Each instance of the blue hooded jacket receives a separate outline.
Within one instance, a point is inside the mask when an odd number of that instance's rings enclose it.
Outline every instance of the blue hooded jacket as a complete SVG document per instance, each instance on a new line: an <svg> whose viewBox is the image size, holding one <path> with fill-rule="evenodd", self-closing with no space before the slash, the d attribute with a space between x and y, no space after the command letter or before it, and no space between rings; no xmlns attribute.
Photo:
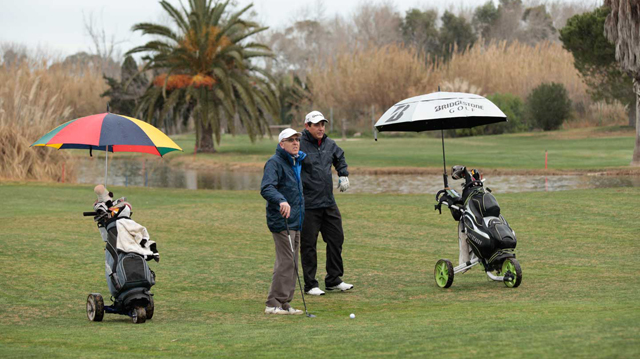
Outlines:
<svg viewBox="0 0 640 359"><path fill-rule="evenodd" d="M296 159L277 144L276 152L266 163L264 167L264 172L261 184L261 195L267 201L266 208L266 215L268 228L271 232L278 233L286 230L285 220L280 213L280 203L287 201L291 208L289 223L289 229L299 231L301 230L304 217L304 200L302 183L300 178L301 168L301 162L307 155L300 150Z"/></svg>

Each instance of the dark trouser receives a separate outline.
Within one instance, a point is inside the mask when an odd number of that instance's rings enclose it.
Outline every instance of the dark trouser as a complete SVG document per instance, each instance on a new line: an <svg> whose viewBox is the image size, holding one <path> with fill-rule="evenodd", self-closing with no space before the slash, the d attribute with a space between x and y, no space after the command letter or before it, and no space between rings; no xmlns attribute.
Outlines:
<svg viewBox="0 0 640 359"><path fill-rule="evenodd" d="M272 281L266 303L267 307L280 307L288 311L290 306L290 302L293 298L296 285L296 279L295 266L297 266L297 257L300 241L300 231L295 231L291 230L290 233L294 252L292 252L288 236L286 231L278 233L272 233L274 239L276 256L273 273ZM294 259L294 253L296 254Z"/></svg>
<svg viewBox="0 0 640 359"><path fill-rule="evenodd" d="M302 230L301 239L301 260L304 274L305 292L319 285L315 277L317 270L317 253L316 249L318 233L322 233L323 240L326 244L326 266L325 287L336 286L342 282L341 277L343 274L343 263L341 254L344 237L340 212L337 206L332 207L317 209L306 209Z"/></svg>

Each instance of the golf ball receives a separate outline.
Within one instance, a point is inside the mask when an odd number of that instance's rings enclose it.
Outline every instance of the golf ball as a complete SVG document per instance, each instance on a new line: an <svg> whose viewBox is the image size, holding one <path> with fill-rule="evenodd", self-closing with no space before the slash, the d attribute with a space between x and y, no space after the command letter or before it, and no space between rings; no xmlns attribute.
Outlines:
<svg viewBox="0 0 640 359"><path fill-rule="evenodd" d="M355 318L355 314L351 313L350 316L351 319L354 319Z"/></svg>

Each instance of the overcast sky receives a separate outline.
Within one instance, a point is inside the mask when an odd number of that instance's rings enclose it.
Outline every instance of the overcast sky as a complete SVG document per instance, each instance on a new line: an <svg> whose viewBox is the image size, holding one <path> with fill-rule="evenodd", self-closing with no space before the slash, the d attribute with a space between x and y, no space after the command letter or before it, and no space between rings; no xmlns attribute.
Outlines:
<svg viewBox="0 0 640 359"><path fill-rule="evenodd" d="M130 31L133 24L140 22L161 22L167 18L157 0L0 0L2 11L0 11L0 43L16 43L25 45L32 50L39 48L48 52L64 56L91 49L91 42L84 29L83 16L88 19L93 16L96 29L104 30L109 37L113 35L118 40L122 41L120 47L123 52L148 40ZM270 27L283 27L302 12L304 8L314 8L318 0L238 0L241 5L252 3L260 21ZM436 7L443 8L481 5L487 0L455 0L445 1L391 0L402 13L412 7L425 8ZM331 17L336 14L348 17L361 2L360 0L323 0L326 16ZM177 4L177 0L170 3Z"/></svg>
<svg viewBox="0 0 640 359"><path fill-rule="evenodd" d="M133 47L144 43L149 40L129 31L133 24L141 22L162 22L167 20L167 16L159 4L159 0L0 0L0 43L16 43L26 45L31 51L39 48L49 53L64 56L81 51L92 50L91 40L84 29L83 15L86 19L93 18L96 29L103 30L109 38L113 36L122 43L118 46L124 52ZM260 22L273 28L283 27L293 19L298 18L305 8L316 8L318 1L323 2L326 18L338 14L348 18L363 0L236 0L241 5L253 3ZM413 6L422 9L437 7L442 12L446 9L456 10L462 8L471 8L483 4L488 0L390 0L402 14ZM169 0L174 4L178 4L178 0ZM374 0L377 4L382 0ZM493 0L496 5L499 0Z"/></svg>

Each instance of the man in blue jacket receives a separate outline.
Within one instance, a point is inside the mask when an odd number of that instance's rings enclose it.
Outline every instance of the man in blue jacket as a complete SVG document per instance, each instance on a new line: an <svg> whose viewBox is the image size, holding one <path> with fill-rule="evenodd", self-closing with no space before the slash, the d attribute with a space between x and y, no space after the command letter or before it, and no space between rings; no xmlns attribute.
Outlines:
<svg viewBox="0 0 640 359"><path fill-rule="evenodd" d="M266 211L267 225L272 234L275 244L276 255L271 286L266 303L265 314L289 314L298 315L304 313L291 307L290 302L293 298L295 290L301 227L304 219L304 202L302 182L300 177L301 169L301 161L307 156L300 149L300 133L288 127L280 133L276 152L265 164L261 187L261 194L267 202ZM293 243L290 243L287 231L288 229Z"/></svg>
<svg viewBox="0 0 640 359"><path fill-rule="evenodd" d="M317 239L320 232L326 245L326 275L324 279L325 289L331 291L346 291L352 289L353 285L342 281L343 269L342 249L344 238L341 214L334 198L333 191L332 166L336 168L339 178L339 183L338 187L342 193L349 188L348 169L343 150L331 139L325 134L325 123L328 122L320 112L312 111L305 117L305 128L301 137L301 148L308 156L302 169L302 176L306 216L303 223L301 242L301 255L305 286L305 292L310 295L324 295L324 291L318 287L318 282L315 277L317 269Z"/></svg>

